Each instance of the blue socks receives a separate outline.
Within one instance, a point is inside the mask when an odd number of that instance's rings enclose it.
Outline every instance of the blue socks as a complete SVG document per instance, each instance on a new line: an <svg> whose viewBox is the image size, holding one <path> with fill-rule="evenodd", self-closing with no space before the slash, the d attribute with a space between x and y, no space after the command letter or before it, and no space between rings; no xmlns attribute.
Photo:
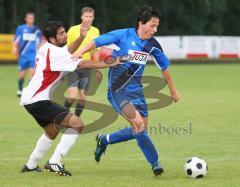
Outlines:
<svg viewBox="0 0 240 187"><path fill-rule="evenodd" d="M23 87L24 79L18 79L18 90L22 91L23 89Z"/></svg>
<svg viewBox="0 0 240 187"><path fill-rule="evenodd" d="M127 127L125 128L120 130L116 132L110 134L103 137L102 142L105 146L109 144L113 144L134 139L134 136L132 132L132 128L131 127Z"/></svg>
<svg viewBox="0 0 240 187"><path fill-rule="evenodd" d="M158 159L158 154L150 138L146 132L145 130L134 135L136 140L137 140L138 144L138 145L142 151L144 155L147 160L152 166L153 167L159 164Z"/></svg>
<svg viewBox="0 0 240 187"><path fill-rule="evenodd" d="M135 138L137 141L138 145L143 153L148 162L152 165L152 167L159 165L158 156L158 154L149 136L148 135L145 130L141 132L134 134L133 135L132 129L131 127L127 127L116 132L112 133L109 135L105 135L102 139L102 144L106 146L109 144L113 144L118 143L125 141L131 140Z"/></svg>

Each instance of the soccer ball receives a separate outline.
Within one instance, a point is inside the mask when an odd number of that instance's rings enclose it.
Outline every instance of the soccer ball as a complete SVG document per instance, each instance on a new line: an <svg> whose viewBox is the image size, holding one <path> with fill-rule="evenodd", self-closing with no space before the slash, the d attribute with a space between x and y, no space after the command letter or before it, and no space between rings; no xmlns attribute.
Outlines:
<svg viewBox="0 0 240 187"><path fill-rule="evenodd" d="M196 179L197 178L202 178L206 176L208 168L207 167L206 161L200 158L196 157L191 157L193 158L188 159L185 164L184 167L185 172L188 177Z"/></svg>

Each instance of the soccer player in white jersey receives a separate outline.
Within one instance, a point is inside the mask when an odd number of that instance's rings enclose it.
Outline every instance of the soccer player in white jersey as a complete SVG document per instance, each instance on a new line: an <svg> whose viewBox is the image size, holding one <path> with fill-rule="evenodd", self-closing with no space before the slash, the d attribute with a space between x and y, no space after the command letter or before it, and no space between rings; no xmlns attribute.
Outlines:
<svg viewBox="0 0 240 187"><path fill-rule="evenodd" d="M62 135L61 139L49 161L45 164L44 169L50 172L53 172L63 176L71 176L71 173L65 169L61 163L61 159L67 154L84 127L84 125L80 118L79 118L67 109L50 100L52 91L58 84L65 72L71 72L78 68L103 68L118 64L118 61L111 65L109 63L99 62L73 58L71 54L79 47L83 39L81 35L68 47L63 47L67 41L67 35L62 23L59 21L50 21L45 25L43 32L47 40L47 41L39 50L36 56L36 65L34 74L28 86L23 90L21 100L21 105L24 105L25 109L31 114L42 128L43 128L44 132L39 139L26 165L25 164L20 172L41 172L41 168L37 164L38 162L50 148L53 141L59 133L59 129L56 128L56 124L67 128L66 132Z"/></svg>

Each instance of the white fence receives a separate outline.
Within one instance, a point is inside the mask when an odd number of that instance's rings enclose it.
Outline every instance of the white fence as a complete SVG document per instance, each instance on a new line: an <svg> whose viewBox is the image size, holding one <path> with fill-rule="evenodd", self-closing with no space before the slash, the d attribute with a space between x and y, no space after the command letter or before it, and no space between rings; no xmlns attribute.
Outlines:
<svg viewBox="0 0 240 187"><path fill-rule="evenodd" d="M178 59L199 58L215 59L224 58L233 58L235 59L240 58L240 37L224 36L159 36L155 38L160 42L160 43L163 48L163 49L167 56L171 59Z"/></svg>

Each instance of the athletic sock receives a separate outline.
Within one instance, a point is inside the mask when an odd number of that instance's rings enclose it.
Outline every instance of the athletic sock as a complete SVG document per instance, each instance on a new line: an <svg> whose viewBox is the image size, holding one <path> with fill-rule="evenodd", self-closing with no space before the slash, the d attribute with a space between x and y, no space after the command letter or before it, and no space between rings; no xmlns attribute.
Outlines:
<svg viewBox="0 0 240 187"><path fill-rule="evenodd" d="M18 79L18 90L22 91L23 89L24 79Z"/></svg>
<svg viewBox="0 0 240 187"><path fill-rule="evenodd" d="M68 100L69 99L66 99L64 105L64 107L69 108L70 108L73 102Z"/></svg>
<svg viewBox="0 0 240 187"><path fill-rule="evenodd" d="M134 135L133 134L132 129L131 127L127 127L125 128L120 130L112 133L103 137L102 141L103 145L113 144L134 139Z"/></svg>
<svg viewBox="0 0 240 187"><path fill-rule="evenodd" d="M78 102L76 106L75 113L76 116L77 114L78 118L81 114L84 108L84 105L83 105Z"/></svg>
<svg viewBox="0 0 240 187"><path fill-rule="evenodd" d="M27 163L28 164L26 164L29 169L33 169L37 167L37 163L44 155L49 149L51 146L53 140L52 140L49 138L44 134L41 134L43 135L39 138L35 148L30 157Z"/></svg>
<svg viewBox="0 0 240 187"><path fill-rule="evenodd" d="M50 165L51 164L61 163L62 158L66 156L69 151L76 141L79 135L79 133L73 129L72 128L68 128L64 133L61 138L61 139L54 152L52 156L49 161Z"/></svg>
<svg viewBox="0 0 240 187"><path fill-rule="evenodd" d="M138 145L142 151L145 157L150 164L154 167L158 162L158 154L150 138L146 132L145 130L140 132L134 135L137 141Z"/></svg>

